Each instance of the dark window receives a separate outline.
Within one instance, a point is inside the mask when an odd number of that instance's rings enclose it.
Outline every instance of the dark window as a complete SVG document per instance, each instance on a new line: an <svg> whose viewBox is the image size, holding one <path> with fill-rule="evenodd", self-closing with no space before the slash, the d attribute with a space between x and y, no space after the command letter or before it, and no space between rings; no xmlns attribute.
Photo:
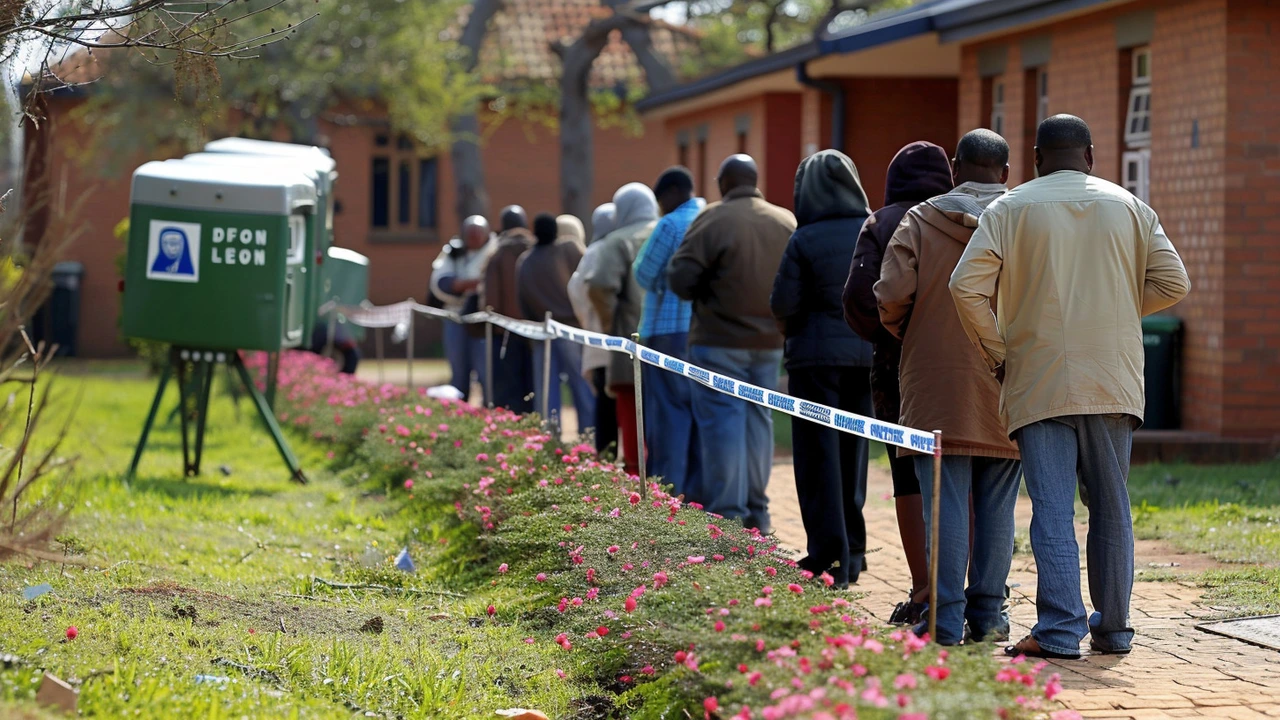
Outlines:
<svg viewBox="0 0 1280 720"><path fill-rule="evenodd" d="M740 154L747 154L747 131L739 131L737 134L737 152Z"/></svg>
<svg viewBox="0 0 1280 720"><path fill-rule="evenodd" d="M437 184L438 164L435 158L419 160L418 211L418 227L423 228L435 228L437 224Z"/></svg>
<svg viewBox="0 0 1280 720"><path fill-rule="evenodd" d="M705 195L708 186L707 177L707 143L705 138L702 138L697 141L698 147L698 160L697 180L698 186Z"/></svg>
<svg viewBox="0 0 1280 720"><path fill-rule="evenodd" d="M398 167L397 190L397 222L401 225L408 225L411 221L411 215L412 179L410 162L406 160L401 160Z"/></svg>
<svg viewBox="0 0 1280 720"><path fill-rule="evenodd" d="M678 145L677 160L677 164L684 167L688 167L689 165L688 153L689 149L687 143L681 143Z"/></svg>
<svg viewBox="0 0 1280 720"><path fill-rule="evenodd" d="M389 138L387 134L380 133L375 136L375 145L379 147L385 147L389 145Z"/></svg>
<svg viewBox="0 0 1280 720"><path fill-rule="evenodd" d="M390 224L390 202L391 198L390 185L390 159L383 157L376 157L372 159L371 186L371 225L376 228L387 228Z"/></svg>

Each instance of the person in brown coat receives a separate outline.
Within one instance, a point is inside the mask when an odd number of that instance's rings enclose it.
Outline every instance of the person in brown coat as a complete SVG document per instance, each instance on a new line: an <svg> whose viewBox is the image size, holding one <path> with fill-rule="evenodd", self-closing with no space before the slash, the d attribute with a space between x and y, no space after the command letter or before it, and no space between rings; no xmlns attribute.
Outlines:
<svg viewBox="0 0 1280 720"><path fill-rule="evenodd" d="M871 389L874 414L877 419L897 424L900 416L899 368L902 343L882 326L873 287L879 281L883 254L894 232L909 209L922 202L950 191L954 185L950 163L945 150L932 143L920 141L903 146L888 167L884 207L876 211L863 226L858 238L843 295L845 321L856 333L872 344ZM897 605L890 618L890 624L917 624L924 612L929 591L922 504L919 484L911 457L889 454L898 527L912 582L907 600Z"/></svg>
<svg viewBox="0 0 1280 720"><path fill-rule="evenodd" d="M904 341L900 375L903 425L942 430L942 464L941 497L932 497L933 457L914 455L925 508L926 533L931 533L931 503L940 503L939 546L929 550L938 553L936 642L952 646L968 639L1004 641L1010 635L1004 591L1012 559L1016 503L1021 471L1017 447L1011 441L1000 414L1000 386L979 354L968 350L968 339L949 289L949 280L986 207L1006 192L1008 145L996 132L977 129L961 138L953 164L957 186L952 192L922 203L909 211L890 241L882 266L880 281L874 286L883 327ZM970 560L970 495L973 503L973 548Z"/></svg>
<svg viewBox="0 0 1280 720"><path fill-rule="evenodd" d="M509 206L501 212L501 230L496 247L485 269L481 308L491 307L494 312L517 319L522 317L516 281L516 269L519 258L534 245L534 238L529 230L526 212L519 206ZM497 407L504 407L518 413L528 413L534 410L531 398L534 388L532 349L528 340L503 330L494 340L493 355L494 386L491 397Z"/></svg>

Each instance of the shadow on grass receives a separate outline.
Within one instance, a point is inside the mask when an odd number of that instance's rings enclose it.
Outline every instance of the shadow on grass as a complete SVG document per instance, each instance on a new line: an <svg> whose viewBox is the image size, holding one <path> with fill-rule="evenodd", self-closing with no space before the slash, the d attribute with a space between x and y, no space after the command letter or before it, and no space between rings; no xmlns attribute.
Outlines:
<svg viewBox="0 0 1280 720"><path fill-rule="evenodd" d="M166 496L174 499L197 500L208 498L257 497L266 497L273 496L278 492L274 489L248 486L242 483L230 484L222 484L216 478L202 475L190 478L158 477L139 476L134 478L130 484L135 491Z"/></svg>

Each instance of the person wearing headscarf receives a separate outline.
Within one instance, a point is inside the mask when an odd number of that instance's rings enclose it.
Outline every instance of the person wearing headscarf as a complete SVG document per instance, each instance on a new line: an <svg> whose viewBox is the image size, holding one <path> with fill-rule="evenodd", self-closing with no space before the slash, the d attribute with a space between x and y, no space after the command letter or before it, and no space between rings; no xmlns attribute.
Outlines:
<svg viewBox="0 0 1280 720"><path fill-rule="evenodd" d="M849 326L872 345L871 383L874 414L878 420L898 424L900 413L899 365L902 353L902 343L882 326L873 286L880 279L882 259L892 236L905 215L911 208L936 196L950 192L954 185L950 163L946 151L932 143L920 141L908 144L897 153L888 168L884 207L876 211L864 225L858 239L843 296L845 319ZM890 618L891 624L916 624L925 610L929 592L929 582L921 490L911 457L889 453L899 531L913 586L908 598L896 606Z"/></svg>
<svg viewBox="0 0 1280 720"><path fill-rule="evenodd" d="M601 246L597 263L582 275L591 301L606 334L629 339L637 331L641 312L642 292L632 273L632 267L640 248L649 237L658 221L658 205L652 190L642 183L628 183L614 194L616 228L597 243ZM624 353L611 353L606 371L606 390L616 403L616 415L626 471L631 474L639 474L639 463L644 461L641 444L637 436L635 382L632 359Z"/></svg>
<svg viewBox="0 0 1280 720"><path fill-rule="evenodd" d="M517 268L517 283L519 299L526 319L541 323L549 313L552 320L567 326L579 327L568 292L569 280L581 260L583 252L580 239L559 239L559 223L554 216L544 213L536 216L533 231L537 244L520 258ZM533 353L537 408L541 410L546 404L549 421L558 425L561 403L561 383L568 384L577 415L577 430L580 435L595 426L595 403L594 394L581 372L582 346L566 339L545 340L551 344L549 371L544 365L545 350L541 347ZM550 388L543 387L543 378L550 376Z"/></svg>
<svg viewBox="0 0 1280 720"><path fill-rule="evenodd" d="M572 242L579 246L581 250L585 251L586 245L585 227L580 219L575 216L567 214L563 214L556 217L558 242Z"/></svg>
<svg viewBox="0 0 1280 720"><path fill-rule="evenodd" d="M802 400L867 416L871 413L870 365L872 348L849 328L843 318L842 294L857 238L870 212L858 173L851 159L837 150L824 150L802 161L796 174L794 202L797 227L783 255L770 298L771 309L785 337L784 357L788 373L790 394ZM867 439L799 418L792 425L796 489L806 534L808 555L798 562L801 568L817 574L829 572L840 588L858 580L866 550L866 530L862 511L866 495L868 447Z"/></svg>
<svg viewBox="0 0 1280 720"><path fill-rule="evenodd" d="M688 335L693 305L677 296L667 287L666 270L671 258L683 243L687 229L706 204L702 199L694 196L693 178L687 168L677 166L664 171L655 184L654 191L663 216L642 248L633 267L635 279L644 291L643 307L639 330L642 342L646 347L683 361L688 361ZM675 495L683 495L687 501L702 502L700 448L693 413L692 387L687 378L647 364L642 369L645 428L649 473L672 485Z"/></svg>
<svg viewBox="0 0 1280 720"><path fill-rule="evenodd" d="M485 269L481 310L490 306L495 313L514 318L523 317L516 286L516 267L519 259L535 242L528 228L527 214L521 206L512 205L503 209L500 214L501 232L497 238L496 247ZM491 398L497 407L503 407L522 414L534 411L531 399L534 389L532 347L529 340L504 330L495 329L495 341L492 349L493 357L494 389Z"/></svg>
<svg viewBox="0 0 1280 720"><path fill-rule="evenodd" d="M615 206L610 202L597 207L592 216L592 237L580 262L568 285L568 292L580 325L585 330L600 333L605 331L591 302L583 276L596 266L602 246L598 241L615 229ZM606 369L609 359L609 350L585 345L582 356L582 374L591 382L596 394L596 420L595 445L598 453L603 457L612 449L616 451L618 436L615 400L606 393Z"/></svg>

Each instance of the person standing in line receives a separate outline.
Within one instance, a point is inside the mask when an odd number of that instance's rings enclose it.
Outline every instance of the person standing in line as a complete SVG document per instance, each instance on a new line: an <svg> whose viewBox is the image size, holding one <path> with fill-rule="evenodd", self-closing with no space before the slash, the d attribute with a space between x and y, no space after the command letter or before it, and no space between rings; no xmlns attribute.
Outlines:
<svg viewBox="0 0 1280 720"><path fill-rule="evenodd" d="M866 416L872 412L870 379L871 347L848 327L843 318L842 295L858 235L869 214L868 202L853 161L841 152L827 149L803 160L795 180L795 213L798 226L787 247L771 293L771 308L785 336L785 357L791 396ZM868 440L799 418L792 425L796 488L807 538L807 553L798 566L815 574L830 572L838 588L856 582L865 564L866 530L863 514L867 484Z"/></svg>
<svg viewBox="0 0 1280 720"><path fill-rule="evenodd" d="M665 171L655 183L654 192L663 215L640 251L633 266L633 273L644 294L639 333L645 346L669 356L688 362L688 334L692 311L691 304L671 292L666 281L667 265L684 240L688 227L706 204L695 196L692 174L685 167L674 167ZM673 486L675 496L683 495L686 500L701 502L699 444L692 406L692 387L686 378L646 364L642 369L646 441L649 461L648 472Z"/></svg>
<svg viewBox="0 0 1280 720"><path fill-rule="evenodd" d="M591 302L607 334L628 339L637 331L641 311L642 293L630 270L641 246L651 234L658 219L658 205L652 190L640 183L629 183L618 190L614 196L616 229L599 241L600 249L597 262L583 276ZM644 449L637 436L635 382L633 360L628 354L614 352L609 359L606 382L607 391L615 400L618 431L627 474L639 475L639 463L644 462Z"/></svg>
<svg viewBox="0 0 1280 720"><path fill-rule="evenodd" d="M591 302L583 276L595 267L602 247L598 242L615 228L615 207L613 203L606 203L596 208L592 216L592 238L576 270L570 279L568 287L569 296L581 328L593 332L604 334L605 330ZM611 452L616 456L618 436L616 403L607 394L606 373L610 352L602 348L584 346L582 350L582 372L592 385L596 397L595 416L596 420L595 445L598 454L603 458L609 458Z"/></svg>
<svg viewBox="0 0 1280 720"><path fill-rule="evenodd" d="M526 211L516 204L503 209L500 216L501 228L493 254L485 268L481 310L491 306L494 312L512 318L521 318L523 313L519 301L516 283L516 266L519 259L535 242L528 228ZM532 347L529 340L499 328L495 328L493 370L495 386L491 395L495 405L522 414L533 412L532 396L534 389Z"/></svg>
<svg viewBox="0 0 1280 720"><path fill-rule="evenodd" d="M690 225L683 243L672 259L667 272L668 287L679 297L694 304L689 338L691 362L701 367L770 390L777 388L783 341L767 301L779 265L796 223L791 211L767 203L757 186L759 172L752 157L740 154L725 159L716 177L723 200L708 206ZM774 446L771 410L704 386L693 389L693 409L698 428L707 510L725 517L742 520L745 526L767 534L772 530L768 507L767 488Z"/></svg>
<svg viewBox="0 0 1280 720"><path fill-rule="evenodd" d="M902 343L883 327L873 287L880 277L883 254L894 232L909 209L935 196L949 192L954 185L947 153L935 144L921 141L908 144L896 154L888 168L884 207L872 214L859 235L843 296L845 319L850 328L872 344L872 365L870 373L874 416L881 421L898 424L900 413L899 367L902 351ZM929 595L929 581L921 493L912 458L888 448L899 533L912 580L912 589L905 601L897 604L889 620L892 625L914 625L920 621Z"/></svg>
<svg viewBox="0 0 1280 720"><path fill-rule="evenodd" d="M911 209L890 240L883 262L880 281L874 286L883 326L903 341L900 381L902 401L901 422L911 427L942 430L941 496L933 498L933 456L911 453L923 495L923 516L927 537L931 537L933 502L940 503L939 546L928 551L938 553L937 630L936 643L953 646L967 640L1005 642L1010 634L1004 591L1012 559L1020 467L1017 448L1008 436L999 413L1000 388L977 353L963 351L967 340L947 284L985 209L1006 192L1009 147L997 133L980 128L960 139L953 163L956 188ZM974 530L970 549L970 497ZM917 625L916 634L924 634L928 624Z"/></svg>
<svg viewBox="0 0 1280 720"><path fill-rule="evenodd" d="M533 232L537 243L520 258L517 268L517 282L519 298L525 319L541 323L549 311L554 321L573 327L578 326L568 294L568 282L581 259L583 251L581 244L573 239L559 239L559 226L555 216L544 213L535 218ZM561 405L561 384L567 382L577 415L579 435L595 426L595 398L581 371L581 346L566 339L555 338L544 342L551 342L550 389L543 389L544 355L541 346L534 354L534 373L537 379L536 406L540 412L543 405L543 392L547 391L548 421L558 425Z"/></svg>
<svg viewBox="0 0 1280 720"><path fill-rule="evenodd" d="M489 223L482 216L472 216L464 219L461 237L447 244L433 263L430 290L443 304L445 309L461 315L477 311L486 265L494 251ZM484 340L472 337L466 326L452 321L444 321L444 345L451 372L451 384L461 395L462 399L468 399L471 392L474 372L484 383Z"/></svg>
<svg viewBox="0 0 1280 720"><path fill-rule="evenodd" d="M1002 386L1001 408L1009 432L1019 445L1033 511L1031 541L1037 567L1037 622L1028 637L1005 649L1009 656L1078 659L1084 635L1091 634L1090 649L1099 654L1127 654L1135 634L1129 623L1129 606L1134 576L1134 543L1127 484L1133 432L1141 422L1145 406L1141 317L1173 306L1188 294L1191 285L1182 261L1151 208L1122 187L1090 175L1094 158L1089 126L1077 116L1057 115L1042 121L1036 136L1035 162L1039 177L1022 185L988 207L951 278L950 287L964 330ZM1074 516L1077 478L1089 495L1087 561L1090 596L1096 612L1087 616L1082 597Z"/></svg>

